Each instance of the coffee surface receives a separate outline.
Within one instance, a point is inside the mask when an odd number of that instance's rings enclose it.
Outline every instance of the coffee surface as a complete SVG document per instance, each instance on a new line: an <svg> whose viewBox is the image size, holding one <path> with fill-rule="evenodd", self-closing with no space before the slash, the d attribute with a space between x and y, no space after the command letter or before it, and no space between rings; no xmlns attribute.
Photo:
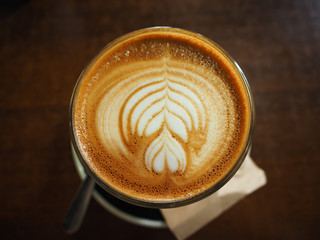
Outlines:
<svg viewBox="0 0 320 240"><path fill-rule="evenodd" d="M250 124L250 104L246 88L236 68L223 52L207 39L185 31L164 28L153 30L145 30L114 42L98 55L84 73L77 89L73 112L73 125L77 144L84 159L93 172L103 181L119 192L140 200L161 202L179 200L192 197L210 188L228 173L237 161L245 146Z"/></svg>

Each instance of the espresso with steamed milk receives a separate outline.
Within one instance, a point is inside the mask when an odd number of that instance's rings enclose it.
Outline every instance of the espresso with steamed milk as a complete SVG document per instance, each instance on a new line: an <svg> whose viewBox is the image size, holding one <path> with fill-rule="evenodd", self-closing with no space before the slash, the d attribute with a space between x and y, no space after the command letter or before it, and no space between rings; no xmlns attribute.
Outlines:
<svg viewBox="0 0 320 240"><path fill-rule="evenodd" d="M94 59L82 75L75 94L72 112L74 137L84 162L97 178L117 192L139 200L153 202L164 202L177 201L194 197L209 189L216 184L232 169L242 153L247 142L251 120L250 103L248 91L237 69L223 51L206 38L187 31L168 28L154 28L132 33L113 42Z"/></svg>

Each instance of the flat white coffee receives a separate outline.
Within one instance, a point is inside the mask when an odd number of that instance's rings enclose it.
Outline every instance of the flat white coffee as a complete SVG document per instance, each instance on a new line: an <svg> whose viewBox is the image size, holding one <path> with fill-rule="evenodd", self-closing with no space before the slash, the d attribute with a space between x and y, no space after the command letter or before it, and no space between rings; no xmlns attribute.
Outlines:
<svg viewBox="0 0 320 240"><path fill-rule="evenodd" d="M163 202L181 200L195 196L211 188L231 170L241 155L247 141L251 117L249 96L242 78L236 67L224 53L211 42L203 37L183 30L161 28L144 30L120 39L107 47L89 66L83 75L76 92L73 113L73 124L77 144L87 165L104 183L122 194L144 201Z"/></svg>

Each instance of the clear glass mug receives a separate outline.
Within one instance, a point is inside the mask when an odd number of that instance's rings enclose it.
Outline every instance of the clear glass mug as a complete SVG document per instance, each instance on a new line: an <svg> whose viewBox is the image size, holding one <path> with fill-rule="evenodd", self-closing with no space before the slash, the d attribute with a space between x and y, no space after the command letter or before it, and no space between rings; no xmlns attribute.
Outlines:
<svg viewBox="0 0 320 240"><path fill-rule="evenodd" d="M155 27L139 30L125 35L113 41L104 47L91 61L81 74L75 86L70 105L70 129L71 143L73 156L77 170L82 180L87 174L95 180L101 188L99 192L95 191L93 196L107 209L118 216L130 222L146 226L155 227L164 227L165 223L161 217L157 219L151 219L147 217L136 216L129 213L124 209L119 209L109 202L103 195L110 194L126 204L128 203L127 208L139 206L148 211L148 208L160 208L177 207L189 204L200 200L210 195L218 190L232 178L239 168L247 155L251 146L255 118L252 94L246 78L242 70L229 54L213 41L198 34L181 29L166 27ZM73 112L75 101L77 97L77 91L89 68L95 64L96 60L113 46L120 43L125 40L143 33L147 31L158 31L162 29L169 29L172 31L178 31L203 39L220 51L229 62L234 66L242 80L248 95L250 111L250 126L248 131L246 143L242 150L241 154L234 165L224 177L209 189L193 197L181 200L166 202L148 202L133 198L122 193L112 188L98 177L90 167L84 158L78 146L74 130ZM151 215L153 210L149 210ZM106 190L105 194L102 192Z"/></svg>

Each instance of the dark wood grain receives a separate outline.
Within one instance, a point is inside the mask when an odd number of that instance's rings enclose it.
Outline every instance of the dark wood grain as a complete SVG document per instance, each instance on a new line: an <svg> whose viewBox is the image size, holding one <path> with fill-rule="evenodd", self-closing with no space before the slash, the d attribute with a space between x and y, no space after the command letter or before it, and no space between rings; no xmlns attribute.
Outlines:
<svg viewBox="0 0 320 240"><path fill-rule="evenodd" d="M113 39L133 30L151 26L164 25L179 27L198 32L214 40L229 52L244 70L253 91L256 109L256 127L252 155L257 164L265 170L268 178L268 185L249 196L190 238L199 239L319 239L320 231L320 70L319 62L320 50L320 2L308 0L276 1L232 0L203 1L199 0L133 1L39 1L26 1L20 0L1 5L0 26L0 123L0 239L79 239L103 237L113 239L175 239L169 230L148 229L129 224L106 212L96 201L92 201L82 227L74 236L66 235L62 229L63 218L80 183L71 158L68 124L68 107L73 87L81 71L98 50Z"/></svg>

